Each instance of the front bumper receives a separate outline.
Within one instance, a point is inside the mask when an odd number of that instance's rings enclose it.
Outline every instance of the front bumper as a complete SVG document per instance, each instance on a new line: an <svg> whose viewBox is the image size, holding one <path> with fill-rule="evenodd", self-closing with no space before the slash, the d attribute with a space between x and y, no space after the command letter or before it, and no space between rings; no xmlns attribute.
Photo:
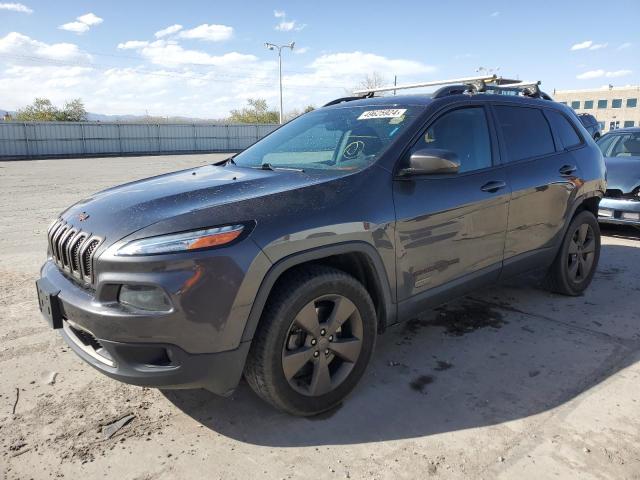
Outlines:
<svg viewBox="0 0 640 480"><path fill-rule="evenodd" d="M216 272L229 272L219 268L220 256L208 255L188 260L183 259L160 270L156 264L144 265L135 262L127 272L122 264L120 271L114 268L102 271L95 291L84 288L68 277L51 261L46 261L41 270L41 276L57 294L57 303L62 319L61 335L73 350L90 365L112 378L131 384L162 388L205 388L219 395L229 394L239 383L250 344L241 340L251 302L247 301L238 305L238 299L250 297L243 290L241 280L235 288L234 276L228 273L221 280ZM130 309L118 303L114 285L121 283L141 283L158 285L166 291L173 305L169 312L150 312ZM237 276L241 277L242 269L236 267Z"/></svg>
<svg viewBox="0 0 640 480"><path fill-rule="evenodd" d="M93 367L109 377L125 383L142 386L169 389L203 388L220 395L228 395L235 389L241 377L250 342L243 343L235 350L210 354L189 354L175 345L159 344L124 343L98 339L90 332L81 328L69 320L64 320L61 335L73 351Z"/></svg>
<svg viewBox="0 0 640 480"><path fill-rule="evenodd" d="M598 221L602 223L625 225L640 225L640 200L624 199L616 199L605 197L599 202L599 210ZM637 214L638 218L634 218Z"/></svg>

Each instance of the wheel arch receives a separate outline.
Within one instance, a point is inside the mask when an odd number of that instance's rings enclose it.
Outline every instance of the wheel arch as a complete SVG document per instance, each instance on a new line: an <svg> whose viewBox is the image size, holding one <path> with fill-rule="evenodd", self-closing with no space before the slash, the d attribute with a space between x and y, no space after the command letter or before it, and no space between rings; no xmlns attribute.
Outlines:
<svg viewBox="0 0 640 480"><path fill-rule="evenodd" d="M345 242L304 251L285 257L274 264L269 270L263 279L257 293L243 332L242 342L252 340L260 320L265 305L273 289L277 287L277 282L284 274L292 269L299 268L312 264L318 264L330 266L343 271L353 276L361 282L372 297L378 318L378 331L382 332L385 327L396 322L397 311L392 299L392 294L388 276L381 257L373 246L365 242Z"/></svg>

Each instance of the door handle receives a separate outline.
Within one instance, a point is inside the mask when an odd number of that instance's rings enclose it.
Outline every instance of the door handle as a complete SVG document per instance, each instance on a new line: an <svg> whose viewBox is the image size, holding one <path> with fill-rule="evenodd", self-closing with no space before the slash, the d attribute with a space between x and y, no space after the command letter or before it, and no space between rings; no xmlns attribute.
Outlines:
<svg viewBox="0 0 640 480"><path fill-rule="evenodd" d="M506 183L503 181L490 181L482 186L481 189L482 191L492 193L496 192L501 189L506 187Z"/></svg>
<svg viewBox="0 0 640 480"><path fill-rule="evenodd" d="M559 170L560 174L566 176L572 175L577 169L577 167L573 165L563 165Z"/></svg>

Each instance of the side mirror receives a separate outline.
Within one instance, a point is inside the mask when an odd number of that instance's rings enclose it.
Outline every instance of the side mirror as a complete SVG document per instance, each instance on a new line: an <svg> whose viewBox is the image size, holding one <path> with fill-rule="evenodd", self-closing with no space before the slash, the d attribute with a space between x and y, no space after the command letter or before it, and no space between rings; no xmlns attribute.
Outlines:
<svg viewBox="0 0 640 480"><path fill-rule="evenodd" d="M411 154L408 167L403 169L399 172L401 176L427 175L434 174L449 174L459 172L460 164L457 154L449 150L437 149L422 149L416 151Z"/></svg>

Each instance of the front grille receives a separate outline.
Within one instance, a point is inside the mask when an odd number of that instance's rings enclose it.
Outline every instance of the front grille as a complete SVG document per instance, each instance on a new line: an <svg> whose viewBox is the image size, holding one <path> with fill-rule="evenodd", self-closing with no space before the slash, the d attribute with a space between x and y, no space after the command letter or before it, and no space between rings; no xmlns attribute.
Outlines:
<svg viewBox="0 0 640 480"><path fill-rule="evenodd" d="M93 273L93 257L96 250L102 241L99 237L83 231L68 224L62 220L58 220L51 227L48 232L48 236L49 250L54 261L60 269L69 274L77 280L86 285L90 285L94 282Z"/></svg>

